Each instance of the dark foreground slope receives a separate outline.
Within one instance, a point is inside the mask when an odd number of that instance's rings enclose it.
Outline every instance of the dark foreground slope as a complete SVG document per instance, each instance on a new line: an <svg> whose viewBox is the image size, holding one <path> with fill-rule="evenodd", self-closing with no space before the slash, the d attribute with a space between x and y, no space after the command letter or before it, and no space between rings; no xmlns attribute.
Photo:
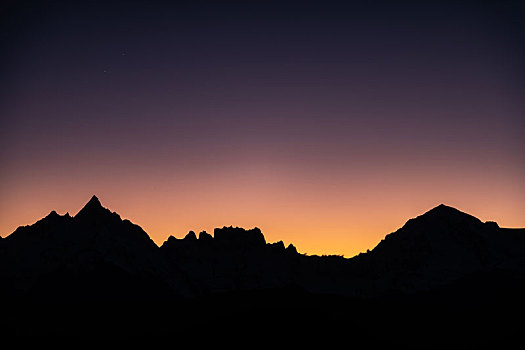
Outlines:
<svg viewBox="0 0 525 350"><path fill-rule="evenodd" d="M500 228L494 223L486 223L450 207L440 206L408 222L397 231L389 235L370 252L350 259L334 256L323 257L299 255L292 245L285 247L282 242L267 243L260 229L247 230L230 227L215 230L214 235L189 233L184 239L169 238L159 249L141 228L102 207L95 196L75 217L53 213L31 226L21 227L0 242L0 285L2 309L0 328L3 337L63 339L76 338L96 339L100 338L166 340L173 344L190 339L196 345L206 341L235 343L250 339L244 346L265 340L307 342L314 340L372 347L397 346L418 348L500 346L518 340L522 327L519 316L525 311L523 297L525 290L525 230Z"/></svg>

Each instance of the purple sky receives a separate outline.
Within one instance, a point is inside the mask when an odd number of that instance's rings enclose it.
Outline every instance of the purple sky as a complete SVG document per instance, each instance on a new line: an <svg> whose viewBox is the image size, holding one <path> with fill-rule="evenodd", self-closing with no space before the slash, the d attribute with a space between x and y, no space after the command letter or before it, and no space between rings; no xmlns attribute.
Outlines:
<svg viewBox="0 0 525 350"><path fill-rule="evenodd" d="M160 201L187 201L189 197L223 196L229 211L223 211L208 200L194 206L192 215L161 218L145 215L141 222L158 242L169 233L199 225L198 213L207 213L206 223L213 225L249 217L258 218L258 211L271 211L277 201L288 208L301 208L307 197L321 206L304 208L303 213L316 213L327 221L344 222L327 214L342 207L337 193L360 193L353 205L347 205L348 214L362 210L384 212L383 202L408 208L398 215L417 214L438 200L495 215L509 225L523 224L525 161L525 6L519 1L481 2L418 2L372 1L365 5L343 5L326 2L189 2L185 4L153 1L11 2L1 8L0 164L0 235L10 234L17 225L28 224L58 202L76 205L88 199L91 191L116 203L134 200L138 208L123 209L134 215ZM308 222L308 216L290 212L290 222L305 222L289 228L291 239L301 240L300 232L316 225ZM234 204L243 193L257 201L261 193L269 194L250 212ZM379 236L354 240L359 248L347 247L341 251L359 250ZM259 226L275 227L287 220L263 218ZM385 214L385 229L394 229L398 223ZM333 242L344 235L335 229ZM359 204L377 201L377 208ZM364 233L375 229L357 225ZM315 242L303 245L315 251Z"/></svg>

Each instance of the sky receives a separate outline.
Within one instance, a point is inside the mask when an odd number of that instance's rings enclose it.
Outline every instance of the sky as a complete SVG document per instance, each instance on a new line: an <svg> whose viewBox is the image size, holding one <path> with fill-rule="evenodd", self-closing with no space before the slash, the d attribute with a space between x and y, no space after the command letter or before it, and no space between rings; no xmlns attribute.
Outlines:
<svg viewBox="0 0 525 350"><path fill-rule="evenodd" d="M525 227L525 1L380 1L335 3L328 1L161 2L153 1L6 1L0 8L0 235L6 237L19 226L31 224L53 211L74 214L96 193L103 205L141 226L159 246L170 235L181 238L190 230L198 232L224 226L260 227L268 242L294 243L300 253L352 256L373 247L387 234L401 227L407 220L443 203L505 227Z"/></svg>

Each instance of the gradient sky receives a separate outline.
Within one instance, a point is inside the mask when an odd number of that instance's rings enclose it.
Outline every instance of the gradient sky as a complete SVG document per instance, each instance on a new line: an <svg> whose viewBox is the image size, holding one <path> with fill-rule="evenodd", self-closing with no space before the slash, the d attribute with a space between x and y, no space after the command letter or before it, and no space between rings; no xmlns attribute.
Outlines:
<svg viewBox="0 0 525 350"><path fill-rule="evenodd" d="M9 1L0 7L0 235L7 236L20 225L31 224L51 211L76 213L95 193L104 205L142 226L159 245L170 235L182 237L190 230L211 232L217 226L260 227L268 240L295 244L301 253L354 255L375 246L383 236L403 225L405 221L443 203L507 227L525 227L525 5L523 1L415 2L371 1L364 5L323 2L248 2L70 1Z"/></svg>

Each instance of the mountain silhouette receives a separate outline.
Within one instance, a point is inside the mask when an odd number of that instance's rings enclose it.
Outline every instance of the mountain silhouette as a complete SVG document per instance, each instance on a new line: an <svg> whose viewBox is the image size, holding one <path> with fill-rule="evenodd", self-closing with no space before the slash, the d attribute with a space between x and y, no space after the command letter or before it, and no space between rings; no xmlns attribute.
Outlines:
<svg viewBox="0 0 525 350"><path fill-rule="evenodd" d="M54 211L33 225L20 227L3 240L0 259L2 264L3 293L14 297L29 296L39 298L65 298L81 296L87 298L113 298L149 296L164 288L174 293L189 294L189 285L180 280L170 289L166 284L178 278L176 271L167 271L158 252L158 248L143 229L127 220L122 220L119 215L103 207L95 195L73 218L68 214L61 216Z"/></svg>
<svg viewBox="0 0 525 350"><path fill-rule="evenodd" d="M358 269L369 277L372 277L384 285L378 287L384 290L417 291L428 290L476 274L498 270L520 274L525 272L525 229L502 229L494 222L483 222L476 218L451 207L441 204L422 215L407 222L402 228L388 235L371 251L355 258Z"/></svg>
<svg viewBox="0 0 525 350"><path fill-rule="evenodd" d="M266 243L265 239L259 228L248 230L236 227L215 228L213 237L205 232L201 232L198 239L192 230L182 239L177 239L172 236L160 247L161 252L171 265L180 269L193 278L200 291L209 292L284 287L293 284L294 280L290 269L293 261L301 258L292 244L286 249L282 241L271 244Z"/></svg>
<svg viewBox="0 0 525 350"><path fill-rule="evenodd" d="M290 330L292 326L305 331L344 334L350 326L360 341L367 345L372 334L382 344L422 345L426 336L435 336L432 329L424 328L418 319L424 319L428 325L449 324L449 333L466 339L481 329L490 330L496 339L514 330L513 325L504 322L494 325L491 319L507 317L501 310L522 307L522 294L525 290L525 229L501 229L496 222L485 222L451 207L440 205L406 223L403 227L388 235L372 250L352 258L300 255L292 244L287 247L282 242L268 243L259 228L247 229L232 226L214 229L213 235L204 231L197 234L191 230L182 240L170 236L159 248L143 229L106 208L95 195L75 216L58 214L54 211L33 225L20 227L7 237L0 239L0 296L7 306L6 313L15 318L27 314L39 325L23 330L33 336L51 335L55 329L67 329L69 334L83 337L138 334L150 335L160 329L167 335L175 328L189 334L204 325L225 333L229 324L250 333L255 325L261 326L275 322ZM403 321L419 332L408 340L398 337L403 331L392 316L402 314ZM469 325L459 334L454 333L459 327L451 317L460 320L469 320ZM13 323L5 321L0 326L19 334ZM59 314L54 320L42 321L39 315ZM379 339L369 324L382 331ZM110 313L106 323L98 316ZM155 300L162 308L151 306ZM349 319L348 314L359 315Z"/></svg>

